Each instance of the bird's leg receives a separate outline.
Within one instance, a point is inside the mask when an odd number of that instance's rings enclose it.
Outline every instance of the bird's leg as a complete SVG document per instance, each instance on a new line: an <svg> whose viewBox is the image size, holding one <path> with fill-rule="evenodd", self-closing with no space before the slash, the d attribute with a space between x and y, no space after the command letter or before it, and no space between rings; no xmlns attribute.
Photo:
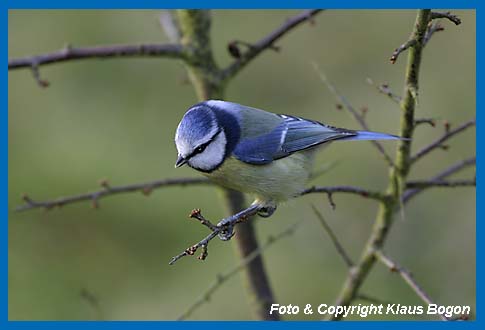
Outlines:
<svg viewBox="0 0 485 330"><path fill-rule="evenodd" d="M248 217L258 214L262 206L261 204L254 204L254 202L251 206L233 215L223 219L217 224L217 227L222 227L222 229L218 235L221 240L226 241L230 239L234 234L234 228L235 224L244 220Z"/></svg>

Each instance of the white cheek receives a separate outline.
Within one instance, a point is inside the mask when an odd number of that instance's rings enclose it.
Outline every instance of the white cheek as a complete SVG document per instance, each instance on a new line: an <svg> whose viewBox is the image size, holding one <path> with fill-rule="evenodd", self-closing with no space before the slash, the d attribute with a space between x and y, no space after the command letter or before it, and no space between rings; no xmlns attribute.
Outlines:
<svg viewBox="0 0 485 330"><path fill-rule="evenodd" d="M192 147L185 142L186 141L180 140L176 140L176 147L179 155L186 157L191 151Z"/></svg>
<svg viewBox="0 0 485 330"><path fill-rule="evenodd" d="M209 171L215 168L223 161L227 142L224 132L220 132L214 141L209 144L203 152L194 156L189 159L189 165L197 169Z"/></svg>

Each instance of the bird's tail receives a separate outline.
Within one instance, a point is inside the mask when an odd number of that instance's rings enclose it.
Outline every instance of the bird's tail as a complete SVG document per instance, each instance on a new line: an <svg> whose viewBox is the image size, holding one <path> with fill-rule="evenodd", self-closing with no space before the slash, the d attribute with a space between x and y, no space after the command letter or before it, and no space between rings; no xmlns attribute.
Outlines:
<svg viewBox="0 0 485 330"><path fill-rule="evenodd" d="M344 139L341 140L408 140L408 139L397 136L384 133L375 132L367 131L356 131L357 135L344 138Z"/></svg>

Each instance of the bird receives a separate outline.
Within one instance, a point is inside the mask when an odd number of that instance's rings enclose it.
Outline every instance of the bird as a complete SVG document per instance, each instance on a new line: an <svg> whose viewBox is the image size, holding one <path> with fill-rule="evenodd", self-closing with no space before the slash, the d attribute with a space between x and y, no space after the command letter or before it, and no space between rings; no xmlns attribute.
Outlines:
<svg viewBox="0 0 485 330"><path fill-rule="evenodd" d="M219 100L209 100L192 105L185 113L176 130L175 143L178 154L175 167L187 165L221 186L245 193L252 194L255 198L251 208L263 217L271 216L279 204L299 195L304 191L312 173L316 151L322 146L335 141L384 140L401 140L399 136L383 133L339 128L316 121L290 115L278 114L231 102ZM234 220L234 217L218 224L225 225Z"/></svg>

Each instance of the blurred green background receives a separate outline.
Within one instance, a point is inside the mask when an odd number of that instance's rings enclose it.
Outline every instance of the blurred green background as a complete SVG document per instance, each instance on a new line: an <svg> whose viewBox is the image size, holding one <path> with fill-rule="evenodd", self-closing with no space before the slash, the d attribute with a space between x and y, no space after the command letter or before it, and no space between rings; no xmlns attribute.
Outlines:
<svg viewBox="0 0 485 330"><path fill-rule="evenodd" d="M99 179L107 178L113 186L157 179L199 175L188 168L175 169L174 131L185 110L197 100L180 63L171 59L121 59L75 61L41 68L41 76L51 82L50 88L39 89L29 70L9 71L9 318L13 320L51 319L62 320L80 319L161 320L174 319L207 288L217 275L238 263L232 243L213 242L209 257L204 263L190 257L168 267L170 258L207 233L205 229L186 220L189 210L199 206L209 219L221 218L225 212L215 188L207 187L168 188L155 191L150 197L130 193L101 200L99 210L93 210L88 203L78 203L48 212L40 210L14 213L23 192L35 199L48 199L97 189ZM393 66L388 62L393 49L407 40L415 20L415 11L330 11L317 15L314 25L301 26L278 42L281 52L267 51L254 61L229 86L226 99L279 113L285 113L320 120L336 126L359 128L346 111L337 111L334 96L323 86L311 64L314 60L356 108L369 107L367 118L373 130L396 133L399 125L399 107L366 83L368 76L378 83L388 82L394 91L401 92L407 53ZM271 219L257 219L258 236L262 241L297 221L304 221L295 234L275 244L263 254L278 304L332 304L348 271L309 207L312 202L318 206L354 259L358 258L376 214L376 203L353 196L335 195L336 211L330 209L325 195L312 195L287 203ZM475 305L475 189L469 188L430 190L406 206L404 222L397 217L385 250L410 271L436 302L447 305ZM104 11L16 10L9 12L9 58L53 51L68 43L77 46L118 43L167 42L158 22L159 10ZM438 117L456 125L475 116L475 11L455 11L464 22L457 27L444 20L445 32L436 33L426 48L422 65L418 117ZM338 166L314 182L319 185L356 185L380 190L387 185L387 167L370 143L336 143L319 154L317 167L338 160ZM231 60L225 47L230 40L256 41L297 11L269 10L217 10L213 12L212 38L218 64L227 65ZM192 319L252 319L242 282L239 274L215 293L211 300L193 314ZM473 129L452 140L449 152L437 151L415 166L410 178L425 178L475 153L475 134ZM377 264L361 292L400 304L423 304L399 277ZM415 151L443 133L440 123L435 129L425 125L418 128L413 144ZM98 301L97 308L80 294L86 291ZM319 319L319 315L302 315L285 319ZM471 178L475 171L473 167L460 175ZM385 142L386 149L393 153L395 143Z"/></svg>

